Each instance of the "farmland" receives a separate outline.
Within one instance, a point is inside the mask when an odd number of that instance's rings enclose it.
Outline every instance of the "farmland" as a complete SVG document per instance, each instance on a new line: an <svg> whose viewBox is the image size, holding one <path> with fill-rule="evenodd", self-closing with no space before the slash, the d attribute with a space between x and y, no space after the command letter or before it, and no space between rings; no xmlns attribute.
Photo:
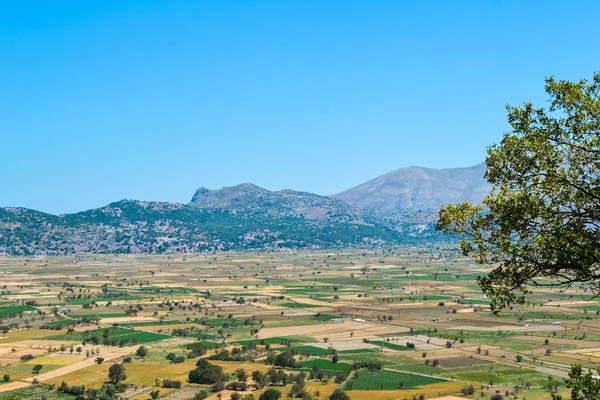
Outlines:
<svg viewBox="0 0 600 400"><path fill-rule="evenodd" d="M563 380L574 362L595 370L600 364L600 303L590 299L585 285L561 291L547 288L536 290L525 303L494 316L475 281L490 270L461 257L455 244L409 244L381 250L234 252L169 255L81 255L66 257L0 257L0 399L64 399L114 397L134 399L162 398L167 399L191 399L206 396L211 399L258 398L269 387L296 398L324 399L340 387L353 399L467 398L488 399L497 394L513 399L549 399L554 390L569 398ZM218 383L195 382L190 373L200 367L203 359L223 372ZM111 384L108 371L115 365L124 367L124 377Z"/></svg>

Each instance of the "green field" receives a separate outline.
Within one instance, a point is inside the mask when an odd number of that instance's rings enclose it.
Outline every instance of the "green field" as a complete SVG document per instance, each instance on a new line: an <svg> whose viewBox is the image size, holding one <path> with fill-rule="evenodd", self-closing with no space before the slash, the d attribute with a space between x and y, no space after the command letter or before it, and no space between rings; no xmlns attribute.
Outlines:
<svg viewBox="0 0 600 400"><path fill-rule="evenodd" d="M381 346L395 350L410 350L408 347L398 344L385 341L372 340L370 343L376 345Z"/></svg>
<svg viewBox="0 0 600 400"><path fill-rule="evenodd" d="M9 316L16 315L22 312L30 311L35 310L33 307L22 305L8 305L10 306L6 306L0 307L0 316Z"/></svg>
<svg viewBox="0 0 600 400"><path fill-rule="evenodd" d="M283 344L292 343L290 344L299 343L310 342L314 341L308 338L298 337L287 336L289 337L278 337L261 339L243 340L235 342L242 345L251 343L257 345L262 343L269 344Z"/></svg>
<svg viewBox="0 0 600 400"><path fill-rule="evenodd" d="M345 363L333 363L329 360L323 359L314 359L316 360L311 360L303 362L300 364L302 368L313 369L311 368L315 367L326 370L343 371L350 371L350 366Z"/></svg>
<svg viewBox="0 0 600 400"><path fill-rule="evenodd" d="M377 371L372 373L365 369L355 372L345 384L345 389L360 390L390 390L407 389L423 385L435 383L445 382L445 380L424 376L385 370Z"/></svg>
<svg viewBox="0 0 600 400"><path fill-rule="evenodd" d="M295 345L291 347L294 351L300 354L309 354L313 356L322 356L331 355L332 351L328 349L325 349L318 347L307 345L301 345L295 346Z"/></svg>
<svg viewBox="0 0 600 400"><path fill-rule="evenodd" d="M170 338L170 336L151 332L142 332L131 329L119 328L106 328L87 331L89 332L89 337L96 336L102 340L104 331L108 330L110 333L110 339L124 340L128 340L130 345L134 339L140 344L158 341ZM49 340L64 341L78 341L83 342L85 339L85 332L76 332L74 333L48 337Z"/></svg>

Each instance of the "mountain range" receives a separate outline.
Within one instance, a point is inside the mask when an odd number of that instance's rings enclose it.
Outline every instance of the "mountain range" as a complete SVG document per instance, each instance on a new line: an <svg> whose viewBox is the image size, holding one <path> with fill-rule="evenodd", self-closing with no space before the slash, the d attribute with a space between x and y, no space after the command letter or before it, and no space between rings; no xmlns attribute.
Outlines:
<svg viewBox="0 0 600 400"><path fill-rule="evenodd" d="M486 167L484 162L470 167L458 168L437 169L418 167L411 167L399 169L383 175L340 193L330 196L362 210L373 212L377 215L398 220L419 216L417 220L427 221L436 216L441 205L456 202L470 201L474 203L480 203L490 191L491 186L484 178Z"/></svg>
<svg viewBox="0 0 600 400"><path fill-rule="evenodd" d="M20 207L0 207L0 253L15 255L45 254L56 255L80 253L165 253L257 249L294 248L328 248L346 246L375 246L403 241L409 238L433 237L437 213L442 204L463 201L481 202L491 188L484 178L485 163L466 168L433 169L418 167L403 168L389 173L337 194L326 196L290 190L271 191L249 183L212 190L203 187L197 190L188 204L124 200L96 209L58 216Z"/></svg>

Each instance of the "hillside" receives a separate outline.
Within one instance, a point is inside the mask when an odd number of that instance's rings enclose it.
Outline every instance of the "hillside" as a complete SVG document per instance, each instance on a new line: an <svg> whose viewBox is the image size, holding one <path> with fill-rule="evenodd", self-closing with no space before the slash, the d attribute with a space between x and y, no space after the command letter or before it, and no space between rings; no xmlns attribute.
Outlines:
<svg viewBox="0 0 600 400"><path fill-rule="evenodd" d="M480 203L490 190L490 186L484 178L485 168L485 162L470 167L462 168L434 169L419 167L413 167L403 168L383 175L352 188L332 196L362 210L372 212L378 215L395 219L411 217L418 221L429 221L436 216L441 205L451 203L465 201Z"/></svg>
<svg viewBox="0 0 600 400"><path fill-rule="evenodd" d="M305 192L300 192L291 190L271 191L264 189L250 183L247 183L215 190L201 188L197 190L189 204L193 207L209 210L227 210L232 212L281 218L285 217L298 218L303 218L311 220L332 220L343 222L374 225L380 222L370 217L367 212L353 207L343 201L333 198Z"/></svg>
<svg viewBox="0 0 600 400"><path fill-rule="evenodd" d="M468 168L434 169L416 167L404 168L381 176L358 186L330 197L290 190L270 191L249 183L213 190L201 188L196 191L189 204L124 200L100 208L77 213L58 216L24 208L0 208L0 252L12 255L94 253L164 253L256 249L293 248L327 248L360 245L365 246L395 243L410 238L436 236L435 225L438 209L443 204L467 200L479 203L489 191L489 186L483 178L486 165L480 164Z"/></svg>
<svg viewBox="0 0 600 400"><path fill-rule="evenodd" d="M0 208L0 252L12 255L94 253L163 253L255 249L294 248L312 248L391 243L398 239L398 235L386 227L355 223L342 222L343 219L326 218L314 220L288 215L274 216L265 214L217 209L204 209L176 203L149 202L124 200L101 208L62 216L57 216L22 208Z"/></svg>

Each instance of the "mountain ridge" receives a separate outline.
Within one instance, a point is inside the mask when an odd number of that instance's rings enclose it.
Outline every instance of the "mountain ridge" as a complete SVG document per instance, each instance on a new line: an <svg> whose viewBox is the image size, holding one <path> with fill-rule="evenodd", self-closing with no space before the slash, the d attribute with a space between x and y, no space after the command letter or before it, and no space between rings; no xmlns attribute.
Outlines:
<svg viewBox="0 0 600 400"><path fill-rule="evenodd" d="M467 167L437 169L422 167L411 167L401 168L379 176L347 190L337 193L331 196L360 209L374 212L378 215L390 217L397 219L412 213L436 213L441 205L455 202L468 201L480 203L492 187L484 179L485 163L481 163Z"/></svg>
<svg viewBox="0 0 600 400"><path fill-rule="evenodd" d="M167 253L233 250L290 248L327 248L349 246L376 246L395 243L411 238L423 238L435 236L435 224L439 205L449 202L467 200L480 201L489 186L483 179L485 164L479 164L471 167L450 169L435 169L419 167L401 168L332 196L327 196L287 189L271 191L250 183L244 183L213 190L203 187L198 188L188 204L134 200L121 200L102 207L71 214L55 215L20 207L0 207L0 251L11 255L95 253Z"/></svg>
<svg viewBox="0 0 600 400"><path fill-rule="evenodd" d="M250 183L245 183L237 185L224 187L220 189L211 190L203 187L196 191L188 205L201 209L228 210L238 212L254 213L279 217L298 217L317 220L333 218L337 220L343 220L347 222L365 223L370 224L374 223L367 212L353 207L344 202L334 198L317 194L286 189L275 191L271 191Z"/></svg>

